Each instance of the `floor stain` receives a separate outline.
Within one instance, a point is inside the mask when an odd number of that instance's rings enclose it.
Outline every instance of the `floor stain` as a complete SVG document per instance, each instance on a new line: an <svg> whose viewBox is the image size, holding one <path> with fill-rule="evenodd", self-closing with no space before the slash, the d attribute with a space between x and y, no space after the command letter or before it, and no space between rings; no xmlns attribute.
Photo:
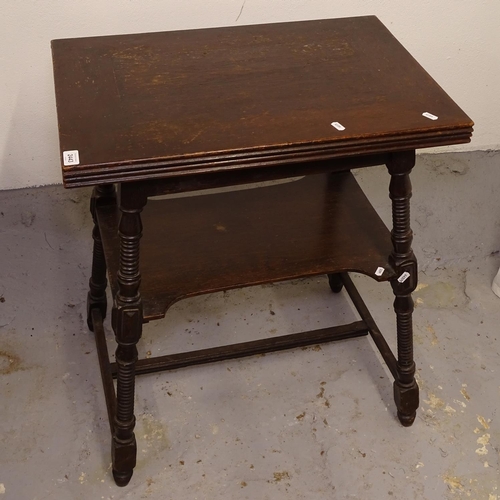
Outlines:
<svg viewBox="0 0 500 500"><path fill-rule="evenodd" d="M150 414L143 414L138 419L139 428L137 432L138 442L138 446L142 451L142 459L137 461L140 466L144 465L144 461L152 453L157 454L169 448L170 444L168 438L166 426L160 420L156 419Z"/></svg>
<svg viewBox="0 0 500 500"><path fill-rule="evenodd" d="M414 300L418 301L419 304L426 304L426 306L437 309L443 309L450 308L457 306L465 305L467 301L465 296L462 291L452 284L444 282L438 282L414 292Z"/></svg>
<svg viewBox="0 0 500 500"><path fill-rule="evenodd" d="M427 331L431 334L431 345L437 345L439 342L436 333L434 329L431 325L428 324L426 327Z"/></svg>
<svg viewBox="0 0 500 500"><path fill-rule="evenodd" d="M429 392L428 395L429 400L424 400L424 402L434 409L444 409L446 406L445 402L434 394Z"/></svg>
<svg viewBox="0 0 500 500"><path fill-rule="evenodd" d="M470 477L461 477L457 476L449 469L442 478L447 486L451 495L447 498L469 498L472 500L479 500L483 499L488 500L498 500L498 484L496 479L491 480L489 477L482 473L478 473L474 474Z"/></svg>
<svg viewBox="0 0 500 500"><path fill-rule="evenodd" d="M464 480L457 476L454 476L448 473L443 476L443 480L450 490L457 490L462 491L465 489L464 488L462 481Z"/></svg>
<svg viewBox="0 0 500 500"><path fill-rule="evenodd" d="M273 473L274 479L275 482L279 482L283 480L284 479L290 479L290 476L288 472L287 471L283 471L281 472L277 472Z"/></svg>
<svg viewBox="0 0 500 500"><path fill-rule="evenodd" d="M16 371L20 370L21 364L21 359L17 355L0 350L0 375L5 375L10 374Z"/></svg>
<svg viewBox="0 0 500 500"><path fill-rule="evenodd" d="M483 417L479 415L477 417L478 422L482 425L485 430L487 430L491 427L490 426L487 420Z"/></svg>
<svg viewBox="0 0 500 500"><path fill-rule="evenodd" d="M328 398L324 396L325 390L326 389L322 386L321 385L320 392L315 396L319 399L323 399L324 400L323 403L327 408L330 408L330 403ZM322 384L323 386L323 381Z"/></svg>
<svg viewBox="0 0 500 500"><path fill-rule="evenodd" d="M471 399L465 388L462 388L461 391L460 391L464 398L469 401Z"/></svg>
<svg viewBox="0 0 500 500"><path fill-rule="evenodd" d="M490 434L486 433L477 439L477 444L483 445L480 448L476 449L476 454L483 456L488 454L487 444L488 446L490 439Z"/></svg>
<svg viewBox="0 0 500 500"><path fill-rule="evenodd" d="M456 410L452 407L448 405L446 405L445 409L444 407L444 412L450 415L456 413Z"/></svg>
<svg viewBox="0 0 500 500"><path fill-rule="evenodd" d="M304 351L312 350L317 352L322 350L321 346L317 344L318 345L310 346L303 346L301 349Z"/></svg>

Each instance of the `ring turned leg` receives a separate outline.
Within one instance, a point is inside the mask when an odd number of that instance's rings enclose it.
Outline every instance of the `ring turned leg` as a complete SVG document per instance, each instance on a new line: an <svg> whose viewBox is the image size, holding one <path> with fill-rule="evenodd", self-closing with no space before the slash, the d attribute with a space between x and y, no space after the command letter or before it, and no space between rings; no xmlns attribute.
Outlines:
<svg viewBox="0 0 500 500"><path fill-rule="evenodd" d="M90 208L94 224L92 235L94 242L93 248L92 271L91 277L89 281L89 291L87 297L87 324L90 330L93 331L93 327L91 311L96 307L100 310L102 318L105 318L107 310L106 288L107 286L106 269L106 265L99 227L96 212L97 203L115 203L115 192L114 185L110 185L104 185L95 187L92 194Z"/></svg>
<svg viewBox="0 0 500 500"><path fill-rule="evenodd" d="M134 432L135 423L134 408L135 380L135 366L138 355L136 345L141 336L143 317L142 304L139 288L141 278L139 268L139 249L142 232L142 226L140 214L145 203L133 197L133 192L122 186L121 193L120 209L122 213L119 226L120 246L120 264L117 278L119 291L115 299L112 317L112 324L118 346L116 350L117 378L117 402L114 423L112 448L113 475L117 486L126 486L131 479L136 462L137 447Z"/></svg>
<svg viewBox="0 0 500 500"><path fill-rule="evenodd" d="M412 237L413 233L410 226L410 210L411 184L409 175L415 163L415 151L410 151L392 154L387 166L391 176L390 189L390 197L392 201L392 208L393 228L391 234L393 245L393 251L391 255L391 263L397 272L397 277L391 283L395 297L394 305L397 321L397 340L398 348L397 377L394 383L394 394L399 421L405 426L410 426L414 421L419 403L419 389L415 379L415 364L413 358L413 335L412 322L413 302L411 294L415 289L417 284L417 262L411 248Z"/></svg>

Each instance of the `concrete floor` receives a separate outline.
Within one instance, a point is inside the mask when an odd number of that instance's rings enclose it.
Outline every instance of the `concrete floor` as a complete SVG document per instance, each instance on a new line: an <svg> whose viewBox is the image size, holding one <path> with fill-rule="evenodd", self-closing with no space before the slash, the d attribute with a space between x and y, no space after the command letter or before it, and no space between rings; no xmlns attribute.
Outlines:
<svg viewBox="0 0 500 500"><path fill-rule="evenodd" d="M113 484L110 469L110 438L94 343L84 321L91 248L88 190L66 191L60 186L0 192L0 499L271 499L448 499L495 500L500 498L500 331L500 301L489 288L500 263L500 155L485 152L420 156L413 175L414 195L412 213L416 252L421 270L414 317L415 349L422 404L413 428L402 428L397 421L392 396L392 379L369 339L365 338L142 377L138 380L136 397L138 465L130 485L122 490ZM354 310L344 295L333 295L323 277L192 298L174 305L164 320L146 326L140 350L146 356L304 330L354 320ZM391 287L355 274L355 280L391 346L395 344ZM386 174L382 167L360 171L358 178L384 219L390 220Z"/></svg>

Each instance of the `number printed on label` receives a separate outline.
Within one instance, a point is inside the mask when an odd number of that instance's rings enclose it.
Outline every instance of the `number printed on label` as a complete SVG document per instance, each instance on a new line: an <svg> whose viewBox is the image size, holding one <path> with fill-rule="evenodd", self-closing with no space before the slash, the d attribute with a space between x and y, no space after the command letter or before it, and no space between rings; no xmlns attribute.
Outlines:
<svg viewBox="0 0 500 500"><path fill-rule="evenodd" d="M381 276L382 276L385 270L383 267L378 267L376 271L375 270L375 275L380 277Z"/></svg>
<svg viewBox="0 0 500 500"><path fill-rule="evenodd" d="M64 151L63 154L63 162L64 166L78 165L80 163L79 158L79 151L77 150L73 150L69 151Z"/></svg>

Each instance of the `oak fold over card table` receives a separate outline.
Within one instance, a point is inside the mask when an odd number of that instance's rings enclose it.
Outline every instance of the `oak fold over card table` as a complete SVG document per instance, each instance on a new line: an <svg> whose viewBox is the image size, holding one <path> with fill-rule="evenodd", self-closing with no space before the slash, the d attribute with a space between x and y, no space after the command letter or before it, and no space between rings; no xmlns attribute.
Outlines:
<svg viewBox="0 0 500 500"><path fill-rule="evenodd" d="M136 460L134 401L135 375L370 334L394 377L394 395L399 419L404 426L412 425L419 402L413 355L411 294L417 283L417 263L411 248L410 207L411 186L409 176L415 161L415 149L470 142L473 123L400 44L375 16L183 31L55 40L52 45L62 170L65 187L94 186L91 202L94 248L88 300L88 325L95 335L112 437L113 475L118 486L129 483ZM183 297L321 274L327 275L333 293L346 289L361 320L341 326L196 351L138 360L137 346L144 323L164 317L169 306ZM397 357L392 353L347 272L356 271L392 285L397 323ZM386 164L393 217L392 232L387 229L352 176L351 169ZM208 192L201 196L150 198L154 196L299 177L291 181L251 189ZM113 296L111 320L117 343L115 362L110 362L102 323L107 313L107 276Z"/></svg>

